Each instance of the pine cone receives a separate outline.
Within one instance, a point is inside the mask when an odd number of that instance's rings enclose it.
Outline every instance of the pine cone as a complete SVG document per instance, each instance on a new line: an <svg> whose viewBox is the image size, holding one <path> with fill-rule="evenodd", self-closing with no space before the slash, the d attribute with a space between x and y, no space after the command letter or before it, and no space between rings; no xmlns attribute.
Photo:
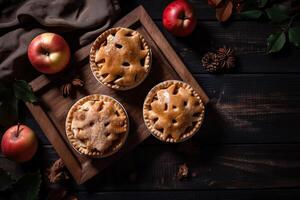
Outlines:
<svg viewBox="0 0 300 200"><path fill-rule="evenodd" d="M234 67L235 65L236 59L234 54L234 50L230 48L222 47L224 48L219 48L217 52L217 56L219 61L220 61L220 64L221 68L226 69L230 69Z"/></svg>
<svg viewBox="0 0 300 200"><path fill-rule="evenodd" d="M220 70L219 60L217 56L217 54L210 52L209 52L205 54L202 59L202 64L205 70L208 72L212 73L216 72Z"/></svg>

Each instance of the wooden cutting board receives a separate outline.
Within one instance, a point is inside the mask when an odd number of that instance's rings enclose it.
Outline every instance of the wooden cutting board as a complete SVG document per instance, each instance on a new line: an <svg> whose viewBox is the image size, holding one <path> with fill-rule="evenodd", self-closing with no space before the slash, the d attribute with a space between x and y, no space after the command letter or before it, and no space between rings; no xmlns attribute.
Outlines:
<svg viewBox="0 0 300 200"><path fill-rule="evenodd" d="M115 91L108 88L97 82L90 70L89 63L89 57L90 45L78 50L74 55L72 69L76 67L77 75L86 82L83 89L78 91L70 97L63 97L60 90L62 77L49 77L42 75L37 78L30 83L36 95L40 98L40 102L36 104L27 103L27 106L45 134L63 161L78 184L84 183L85 181L94 176L106 167L110 165L125 153L130 151L148 137L151 136L143 121L142 110L143 101L149 91L152 87L160 82L173 79L182 80L192 85L202 98L206 105L209 100L207 96L170 45L142 6L139 6L116 23L113 27L127 27L139 31L147 41L152 50L153 55L153 59L151 71L149 75L143 83L134 89L127 91ZM101 159L91 159L77 153L70 145L66 137L65 130L65 120L69 109L78 99L84 96L96 93L110 95L121 102L126 109L130 119L130 129L129 136L125 145L119 152L107 158Z"/></svg>

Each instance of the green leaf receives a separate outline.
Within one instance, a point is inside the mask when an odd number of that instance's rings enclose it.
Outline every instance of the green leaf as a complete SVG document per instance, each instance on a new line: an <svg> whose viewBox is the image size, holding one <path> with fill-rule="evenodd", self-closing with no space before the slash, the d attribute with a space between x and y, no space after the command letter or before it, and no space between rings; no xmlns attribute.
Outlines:
<svg viewBox="0 0 300 200"><path fill-rule="evenodd" d="M16 80L13 85L14 95L15 93L16 98L17 98L25 102L29 102L33 103L38 101L37 97L35 95L32 90L32 89L28 83L26 81L22 80Z"/></svg>
<svg viewBox="0 0 300 200"><path fill-rule="evenodd" d="M0 191L4 191L12 187L12 186L15 181L10 175L10 174L5 171L2 169L0 169Z"/></svg>
<svg viewBox="0 0 300 200"><path fill-rule="evenodd" d="M268 2L268 0L261 0L259 6L261 8L265 7Z"/></svg>
<svg viewBox="0 0 300 200"><path fill-rule="evenodd" d="M289 40L294 46L299 47L300 47L300 27L294 27L290 28L288 32Z"/></svg>
<svg viewBox="0 0 300 200"><path fill-rule="evenodd" d="M18 118L18 101L13 92L12 89L8 88L1 84L0 85L0 125L4 126L5 127L12 125Z"/></svg>
<svg viewBox="0 0 300 200"><path fill-rule="evenodd" d="M249 11L244 11L240 13L241 17L248 19L258 19L263 13L262 11L258 10L247 10Z"/></svg>
<svg viewBox="0 0 300 200"><path fill-rule="evenodd" d="M278 32L273 34L272 34L268 37L267 42L267 52L270 53L277 52L281 50L286 42L286 36L284 32Z"/></svg>
<svg viewBox="0 0 300 200"><path fill-rule="evenodd" d="M27 174L20 178L14 185L14 191L17 198L18 196L18 199L27 200L35 200L38 198L38 194L40 189L41 181L41 175L39 171L38 172L30 174Z"/></svg>
<svg viewBox="0 0 300 200"><path fill-rule="evenodd" d="M266 11L267 15L272 22L279 23L289 18L289 14L288 11L289 13L287 6L278 4L273 5L271 8L266 9Z"/></svg>

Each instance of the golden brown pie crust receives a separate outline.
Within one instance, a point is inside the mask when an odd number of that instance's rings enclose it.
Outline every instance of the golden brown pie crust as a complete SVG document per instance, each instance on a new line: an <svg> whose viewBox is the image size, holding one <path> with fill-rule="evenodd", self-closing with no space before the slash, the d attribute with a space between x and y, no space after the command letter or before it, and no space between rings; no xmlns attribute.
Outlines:
<svg viewBox="0 0 300 200"><path fill-rule="evenodd" d="M98 81L103 84L111 88L119 90L126 90L137 86L144 80L150 71L151 63L151 51L147 43L140 33L131 29L118 27L110 29L102 33L95 41L92 46L90 53L90 64L91 70Z"/></svg>
<svg viewBox="0 0 300 200"><path fill-rule="evenodd" d="M193 136L198 131L202 124L205 110L204 106L200 97L190 85L181 81L173 80L165 81L153 87L148 94L144 102L143 111L144 120L147 127L154 136L163 141L168 142L181 142Z"/></svg>
<svg viewBox="0 0 300 200"><path fill-rule="evenodd" d="M76 102L69 111L66 120L66 134L74 149L83 154L94 157L106 157L118 151L125 142L128 134L129 124L127 113L120 103L111 97L104 95L95 94L84 97Z"/></svg>

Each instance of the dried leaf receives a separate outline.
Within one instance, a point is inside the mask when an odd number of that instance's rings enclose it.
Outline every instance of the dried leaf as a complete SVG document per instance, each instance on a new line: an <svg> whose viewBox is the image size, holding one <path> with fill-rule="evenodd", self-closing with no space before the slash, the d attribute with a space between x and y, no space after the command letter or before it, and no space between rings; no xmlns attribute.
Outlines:
<svg viewBox="0 0 300 200"><path fill-rule="evenodd" d="M233 8L233 4L232 0L227 0L224 4L216 8L216 17L220 22L224 22L228 20L232 14Z"/></svg>

